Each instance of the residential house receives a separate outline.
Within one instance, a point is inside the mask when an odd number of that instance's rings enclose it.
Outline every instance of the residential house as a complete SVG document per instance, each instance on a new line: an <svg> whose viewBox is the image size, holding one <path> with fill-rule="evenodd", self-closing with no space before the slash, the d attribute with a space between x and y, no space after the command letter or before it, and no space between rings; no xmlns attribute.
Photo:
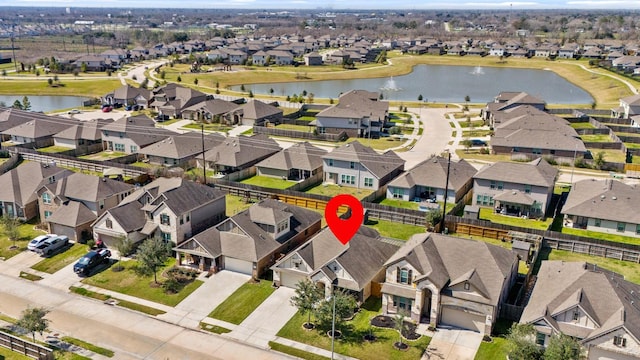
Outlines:
<svg viewBox="0 0 640 360"><path fill-rule="evenodd" d="M26 162L0 176L0 205L1 215L26 221L30 220L38 215L38 197L36 192L42 185L55 182L72 174L72 171L57 167L52 164L41 164L37 162Z"/></svg>
<svg viewBox="0 0 640 360"><path fill-rule="evenodd" d="M84 66L87 71L92 71L101 72L106 70L107 68L104 57L96 55L85 55L78 57L75 61L76 68L79 70Z"/></svg>
<svg viewBox="0 0 640 360"><path fill-rule="evenodd" d="M316 120L311 124L316 126L318 133L329 133L336 134L344 132L351 137L365 137L378 138L381 131L389 118L389 106L388 102L379 100L379 94L375 92L371 92L363 90L353 90L339 96L338 104L331 106L321 111L316 115Z"/></svg>
<svg viewBox="0 0 640 360"><path fill-rule="evenodd" d="M640 311L637 304L640 300L640 286L625 280L621 275L603 269L595 265L582 262L552 261L543 261L541 265L533 291L521 317L520 323L533 325L536 331L536 344L547 347L552 335L563 334L579 339L581 344L586 351L585 357L590 360L601 359L640 359Z"/></svg>
<svg viewBox="0 0 640 360"><path fill-rule="evenodd" d="M216 172L226 174L249 168L281 150L276 141L263 134L249 136L229 137L222 143L205 152L205 158L207 169L212 169ZM197 159L199 168L203 165L201 160Z"/></svg>
<svg viewBox="0 0 640 360"><path fill-rule="evenodd" d="M395 314L401 311L408 313L413 321L428 323L432 326L447 325L482 333L490 334L502 307L517 277L519 261L517 255L510 250L484 242L458 238L434 233L415 234L384 264L385 272L385 281L382 286L382 310L384 314Z"/></svg>
<svg viewBox="0 0 640 360"><path fill-rule="evenodd" d="M594 179L588 179L574 183L561 212L565 218L565 226L599 232L636 237L640 237L640 215L636 210L640 195L640 189L635 185L629 185L613 179L598 180Z"/></svg>
<svg viewBox="0 0 640 360"><path fill-rule="evenodd" d="M225 141L225 136L216 133L204 135L194 131L173 135L145 147L137 152L143 155L148 162L152 164L167 166L186 166L191 160Z"/></svg>
<svg viewBox="0 0 640 360"><path fill-rule="evenodd" d="M612 110L612 116L618 118L629 118L636 115L640 115L640 94L636 94L620 99L620 104L618 108Z"/></svg>
<svg viewBox="0 0 640 360"><path fill-rule="evenodd" d="M464 159L457 161L452 161L440 156L434 156L429 159L422 162L411 169L403 173L388 183L386 197L389 199L398 199L406 201L422 201L426 200L437 201L445 201L445 187L446 189L446 200L451 203L456 203L462 199L473 187L473 177L476 173L476 169Z"/></svg>
<svg viewBox="0 0 640 360"><path fill-rule="evenodd" d="M567 44L563 45L559 50L558 48L557 57L557 58L562 59L571 59L575 58L578 53L579 48L578 44L573 43L571 44Z"/></svg>
<svg viewBox="0 0 640 360"><path fill-rule="evenodd" d="M107 210L115 206L134 190L134 186L120 181L78 173L74 173L55 182L42 185L37 191L40 219L48 225L49 232L67 236L71 240L77 241L90 239L92 234L91 225L96 218Z"/></svg>
<svg viewBox="0 0 640 360"><path fill-rule="evenodd" d="M270 64L268 63L269 55L265 51L261 50L256 52L251 55L252 63L255 66L267 66Z"/></svg>
<svg viewBox="0 0 640 360"><path fill-rule="evenodd" d="M50 146L54 144L53 136L62 131L80 123L76 120L53 116L42 116L35 117L28 121L7 129L1 133L5 136L9 137L12 144L28 144L37 148Z"/></svg>
<svg viewBox="0 0 640 360"><path fill-rule="evenodd" d="M496 113L494 119L497 125L494 129L494 133L490 140L491 151L495 154L510 155L513 160L530 160L542 156L555 159L558 163L573 163L576 158L582 158L587 152L585 145L575 130L567 120L528 106L521 106L516 108Z"/></svg>
<svg viewBox="0 0 640 360"><path fill-rule="evenodd" d="M297 283L306 279L315 283L327 298L331 295L334 287L344 290L355 296L358 302L364 302L372 293L372 287L377 285L384 280L384 271L383 264L398 250L400 242L396 242L381 238L377 231L361 225L358 231L347 244L343 245L327 227L310 240L277 262L271 268L273 272L274 285L295 288Z"/></svg>
<svg viewBox="0 0 640 360"><path fill-rule="evenodd" d="M292 65L294 61L294 56L290 51L276 50L271 50L267 52L272 62L276 65Z"/></svg>
<svg viewBox="0 0 640 360"><path fill-rule="evenodd" d="M237 124L242 125L264 126L265 122L274 123L279 123L281 120L283 115L283 111L274 105L267 104L259 100L252 99L248 102L240 105L223 115L223 118L228 124L233 125Z"/></svg>
<svg viewBox="0 0 640 360"><path fill-rule="evenodd" d="M552 197L558 170L549 164L541 157L528 163L516 162L497 162L483 167L474 175L473 198L473 205L494 207L496 212L506 215L536 217L544 217Z"/></svg>
<svg viewBox="0 0 640 360"><path fill-rule="evenodd" d="M175 248L179 264L193 264L206 271L228 270L251 275L255 278L262 276L276 260L308 239L320 230L322 216L314 211L291 205L271 199L266 199L202 232L195 235Z"/></svg>
<svg viewBox="0 0 640 360"><path fill-rule="evenodd" d="M323 58L321 54L317 52L313 51L315 52L308 53L303 56L305 63L306 66L316 66L323 65Z"/></svg>
<svg viewBox="0 0 640 360"><path fill-rule="evenodd" d="M323 163L324 181L342 186L371 190L376 191L400 174L404 168L404 160L399 157L396 153L390 150L381 155L371 148L363 145L357 141L342 145L322 157Z"/></svg>
<svg viewBox="0 0 640 360"><path fill-rule="evenodd" d="M483 110L481 115L485 121L487 121L492 128L500 124L495 122L494 118L495 114L501 111L505 111L519 106L526 105L544 111L546 105L545 101L524 92L502 92L495 97L493 102L489 102Z"/></svg>
<svg viewBox="0 0 640 360"><path fill-rule="evenodd" d="M53 135L53 146L66 147L72 149L76 149L80 150L85 149L90 149L96 147L95 145L102 145L102 128L114 121L111 119L91 119L93 120L82 121L65 129L60 132ZM100 150L102 146L97 146L98 150Z"/></svg>
<svg viewBox="0 0 640 360"><path fill-rule="evenodd" d="M182 114L182 119L191 119L209 123L214 122L221 122L223 115L237 108L238 104L233 102L220 99L210 99L183 109Z"/></svg>
<svg viewBox="0 0 640 360"><path fill-rule="evenodd" d="M118 88L111 93L106 94L102 98L102 103L113 105L121 105L125 106L130 105L140 105L144 108L148 108L152 98L152 92L146 89L134 87L128 84L126 84Z"/></svg>
<svg viewBox="0 0 640 360"><path fill-rule="evenodd" d="M175 135L173 131L155 127L155 122L151 119L144 115L130 117L124 117L112 123L102 127L102 136L103 146L105 150L121 152L128 154L133 154L138 153L140 149L144 147L167 138L169 136Z"/></svg>
<svg viewBox="0 0 640 360"><path fill-rule="evenodd" d="M328 151L313 145L308 142L297 143L286 149L280 151L256 164L257 175L268 176L291 180L302 180L315 177L322 181L322 156L326 155Z"/></svg>
<svg viewBox="0 0 640 360"><path fill-rule="evenodd" d="M33 120L35 118L39 118L48 119L53 117L51 117L43 114L26 111L13 108L4 108L0 107L0 136L4 142L11 139L10 135L5 135L4 132L9 129Z"/></svg>
<svg viewBox="0 0 640 360"><path fill-rule="evenodd" d="M183 110L192 106L206 101L208 98L207 94L201 92L196 90L171 83L154 90L153 93L153 98L152 107L161 114L171 116L175 118L181 117Z"/></svg>
<svg viewBox="0 0 640 360"><path fill-rule="evenodd" d="M496 56L500 57L501 56L505 56L505 48L504 46L497 43L490 47L489 54L491 56Z"/></svg>
<svg viewBox="0 0 640 360"><path fill-rule="evenodd" d="M228 63L232 65L238 65L243 64L246 62L248 58L248 54L244 51L240 50L228 49L226 51L227 59Z"/></svg>
<svg viewBox="0 0 640 360"><path fill-rule="evenodd" d="M92 225L94 239L99 239L108 245L112 246L116 244L119 238L126 237L135 242L157 236L178 245L195 234L200 232L222 221L226 216L225 193L217 189L180 178L159 178L136 190L120 202L117 206L107 210L94 221Z"/></svg>

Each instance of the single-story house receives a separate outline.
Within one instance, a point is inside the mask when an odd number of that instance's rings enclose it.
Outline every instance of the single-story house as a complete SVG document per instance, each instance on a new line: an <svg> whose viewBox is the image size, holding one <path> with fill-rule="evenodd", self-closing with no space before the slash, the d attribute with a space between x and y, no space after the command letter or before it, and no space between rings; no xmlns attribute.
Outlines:
<svg viewBox="0 0 640 360"><path fill-rule="evenodd" d="M297 143L286 149L280 151L256 164L257 175L268 176L293 180L302 180L318 176L322 180L322 156L326 155L328 151L313 145L308 142Z"/></svg>

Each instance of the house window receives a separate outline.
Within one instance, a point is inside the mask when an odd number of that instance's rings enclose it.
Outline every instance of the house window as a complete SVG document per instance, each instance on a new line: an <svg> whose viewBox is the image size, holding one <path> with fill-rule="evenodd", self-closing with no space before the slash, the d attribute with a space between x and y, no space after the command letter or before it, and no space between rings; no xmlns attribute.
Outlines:
<svg viewBox="0 0 640 360"><path fill-rule="evenodd" d="M334 166L334 164L333 159L327 159L328 166Z"/></svg>
<svg viewBox="0 0 640 360"><path fill-rule="evenodd" d="M124 137L124 133L120 132L119 134L119 138L123 138Z"/></svg>
<svg viewBox="0 0 640 360"><path fill-rule="evenodd" d="M393 299L393 306L399 309L403 309L409 312L411 311L412 301L412 299L408 299L403 297L398 296L394 296Z"/></svg>
<svg viewBox="0 0 640 360"><path fill-rule="evenodd" d="M287 229L288 227L288 223L287 221L283 221L277 225L277 233L279 233Z"/></svg>
<svg viewBox="0 0 640 360"><path fill-rule="evenodd" d="M404 284L410 284L412 276L412 270L401 268L397 268L397 280L396 278L397 283Z"/></svg>
<svg viewBox="0 0 640 360"><path fill-rule="evenodd" d="M42 200L44 204L51 204L51 198L49 193L46 192L42 194Z"/></svg>
<svg viewBox="0 0 640 360"><path fill-rule="evenodd" d="M365 176L364 181L364 186L367 187L373 187L373 179L371 178L366 178Z"/></svg>
<svg viewBox="0 0 640 360"><path fill-rule="evenodd" d="M540 149L534 149L536 148L532 149L532 153L535 154L542 154L542 150Z"/></svg>
<svg viewBox="0 0 640 360"><path fill-rule="evenodd" d="M113 225L112 220L110 219L106 219L105 224L106 228L111 229L112 229Z"/></svg>
<svg viewBox="0 0 640 360"><path fill-rule="evenodd" d="M55 175L50 177L49 176L48 181L50 183L54 183L56 180Z"/></svg>
<svg viewBox="0 0 640 360"><path fill-rule="evenodd" d="M495 190L496 188L496 182L492 180L490 183L490 189Z"/></svg>
<svg viewBox="0 0 640 360"><path fill-rule="evenodd" d="M46 219L52 215L52 212L50 211L44 211L44 215L45 219Z"/></svg>
<svg viewBox="0 0 640 360"><path fill-rule="evenodd" d="M104 209L104 200L99 200L99 209Z"/></svg>
<svg viewBox="0 0 640 360"><path fill-rule="evenodd" d="M350 162L350 169L355 169L355 162Z"/></svg>
<svg viewBox="0 0 640 360"><path fill-rule="evenodd" d="M536 334L536 344L542 346L544 346L546 335L542 333L538 332Z"/></svg>
<svg viewBox="0 0 640 360"><path fill-rule="evenodd" d="M326 133L326 129L323 127L317 127L317 132L320 134L324 134Z"/></svg>
<svg viewBox="0 0 640 360"><path fill-rule="evenodd" d="M640 235L640 224L638 225L636 225L636 234L639 235Z"/></svg>
<svg viewBox="0 0 640 360"><path fill-rule="evenodd" d="M573 321L578 321L579 319L579 315L580 315L578 310L574 310L572 318Z"/></svg>
<svg viewBox="0 0 640 360"><path fill-rule="evenodd" d="M497 181L497 189L499 190L503 190L504 186L503 182L499 181L498 183Z"/></svg>
<svg viewBox="0 0 640 360"><path fill-rule="evenodd" d="M392 188L392 192L393 196L394 199L403 198L404 193L403 189L399 188Z"/></svg>
<svg viewBox="0 0 640 360"><path fill-rule="evenodd" d="M525 194L530 194L531 192L531 185L524 185L524 190Z"/></svg>
<svg viewBox="0 0 640 360"><path fill-rule="evenodd" d="M181 216L179 219L179 224L182 225L184 224L184 216Z"/></svg>
<svg viewBox="0 0 640 360"><path fill-rule="evenodd" d="M626 347L626 338L625 338L621 336L614 336L613 343L614 341L614 345L622 347Z"/></svg>
<svg viewBox="0 0 640 360"><path fill-rule="evenodd" d="M114 150L117 152L124 152L125 150L125 146L124 144L116 143L114 145Z"/></svg>
<svg viewBox="0 0 640 360"><path fill-rule="evenodd" d="M165 232L161 232L161 239L166 242L171 241L171 233Z"/></svg>
<svg viewBox="0 0 640 360"><path fill-rule="evenodd" d="M186 217L186 222L189 222L190 220L190 214L187 214Z"/></svg>
<svg viewBox="0 0 640 360"><path fill-rule="evenodd" d="M160 220L161 224L166 225L170 225L170 219L169 215L165 214L161 214L160 216Z"/></svg>
<svg viewBox="0 0 640 360"><path fill-rule="evenodd" d="M104 136L109 136L109 135L108 131L104 131L103 134L104 132Z"/></svg>
<svg viewBox="0 0 640 360"><path fill-rule="evenodd" d="M470 284L467 282L465 282L464 285L464 290L470 290Z"/></svg>
<svg viewBox="0 0 640 360"><path fill-rule="evenodd" d="M624 232L625 230L626 224L622 222L618 222L617 225L617 232Z"/></svg>
<svg viewBox="0 0 640 360"><path fill-rule="evenodd" d="M136 153L138 151L138 147L134 145L131 145L130 148L130 152L132 153Z"/></svg>
<svg viewBox="0 0 640 360"><path fill-rule="evenodd" d="M341 177L341 183L355 185L355 176L353 176L342 174Z"/></svg>
<svg viewBox="0 0 640 360"><path fill-rule="evenodd" d="M601 225L601 219L594 219L594 226L596 227L600 227Z"/></svg>

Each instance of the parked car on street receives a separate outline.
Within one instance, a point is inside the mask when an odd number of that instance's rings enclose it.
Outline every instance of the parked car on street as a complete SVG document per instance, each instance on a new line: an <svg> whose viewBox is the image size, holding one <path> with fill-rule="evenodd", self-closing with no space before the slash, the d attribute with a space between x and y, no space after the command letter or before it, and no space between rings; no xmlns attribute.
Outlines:
<svg viewBox="0 0 640 360"><path fill-rule="evenodd" d="M69 111L68 114L80 114L81 112L81 111L77 109L73 109Z"/></svg>
<svg viewBox="0 0 640 360"><path fill-rule="evenodd" d="M49 238L57 236L56 234L47 234L45 235L41 235L34 238L28 243L27 248L27 249L31 251L35 251L36 248L45 242Z"/></svg>
<svg viewBox="0 0 640 360"><path fill-rule="evenodd" d="M79 275L84 276L88 276L95 268L104 263L108 263L111 256L111 251L105 248L94 250L89 252L80 259L74 266L74 272Z"/></svg>
<svg viewBox="0 0 640 360"><path fill-rule="evenodd" d="M35 252L41 255L48 256L61 249L65 247L69 244L69 240L67 236L62 235L58 236L51 237L46 240L40 245L36 247Z"/></svg>
<svg viewBox="0 0 640 360"><path fill-rule="evenodd" d="M110 106L105 106L103 107L102 108L102 112L106 112L104 113L112 111L112 107Z"/></svg>

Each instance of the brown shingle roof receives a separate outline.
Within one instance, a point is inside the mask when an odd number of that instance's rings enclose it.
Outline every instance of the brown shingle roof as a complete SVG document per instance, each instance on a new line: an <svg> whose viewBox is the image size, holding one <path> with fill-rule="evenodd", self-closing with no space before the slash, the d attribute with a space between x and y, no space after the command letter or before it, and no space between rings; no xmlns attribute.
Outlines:
<svg viewBox="0 0 640 360"><path fill-rule="evenodd" d="M322 167L322 156L327 154L327 151L313 145L308 142L303 142L301 143L297 143L286 149L282 150L257 164L257 167L269 168L282 170L297 169L312 171L321 167Z"/></svg>
<svg viewBox="0 0 640 360"><path fill-rule="evenodd" d="M411 188L417 185L444 189L447 175L447 164L448 160L440 156L435 156L422 162L395 179L388 184L390 186L404 188ZM476 169L463 159L458 161L451 161L449 181L448 188L457 192L476 174Z"/></svg>
<svg viewBox="0 0 640 360"><path fill-rule="evenodd" d="M474 177L476 179L481 179L507 182L521 184L527 184L545 187L549 187L554 185L558 170L549 164L542 158L537 159L526 163L504 162L497 162L493 164L487 165L480 169Z"/></svg>
<svg viewBox="0 0 640 360"><path fill-rule="evenodd" d="M363 145L358 140L345 144L327 154L322 157L324 159L334 159L338 160L358 162L368 169L373 175L380 179L397 169L404 167L404 160L399 157L396 153L390 150L381 155L371 148Z"/></svg>
<svg viewBox="0 0 640 360"><path fill-rule="evenodd" d="M636 224L640 224L640 214L637 209L640 202L640 188L634 185L628 185L619 181L611 179L602 180L590 179L577 182L573 185L562 210L562 214L585 217L595 219L599 219Z"/></svg>

